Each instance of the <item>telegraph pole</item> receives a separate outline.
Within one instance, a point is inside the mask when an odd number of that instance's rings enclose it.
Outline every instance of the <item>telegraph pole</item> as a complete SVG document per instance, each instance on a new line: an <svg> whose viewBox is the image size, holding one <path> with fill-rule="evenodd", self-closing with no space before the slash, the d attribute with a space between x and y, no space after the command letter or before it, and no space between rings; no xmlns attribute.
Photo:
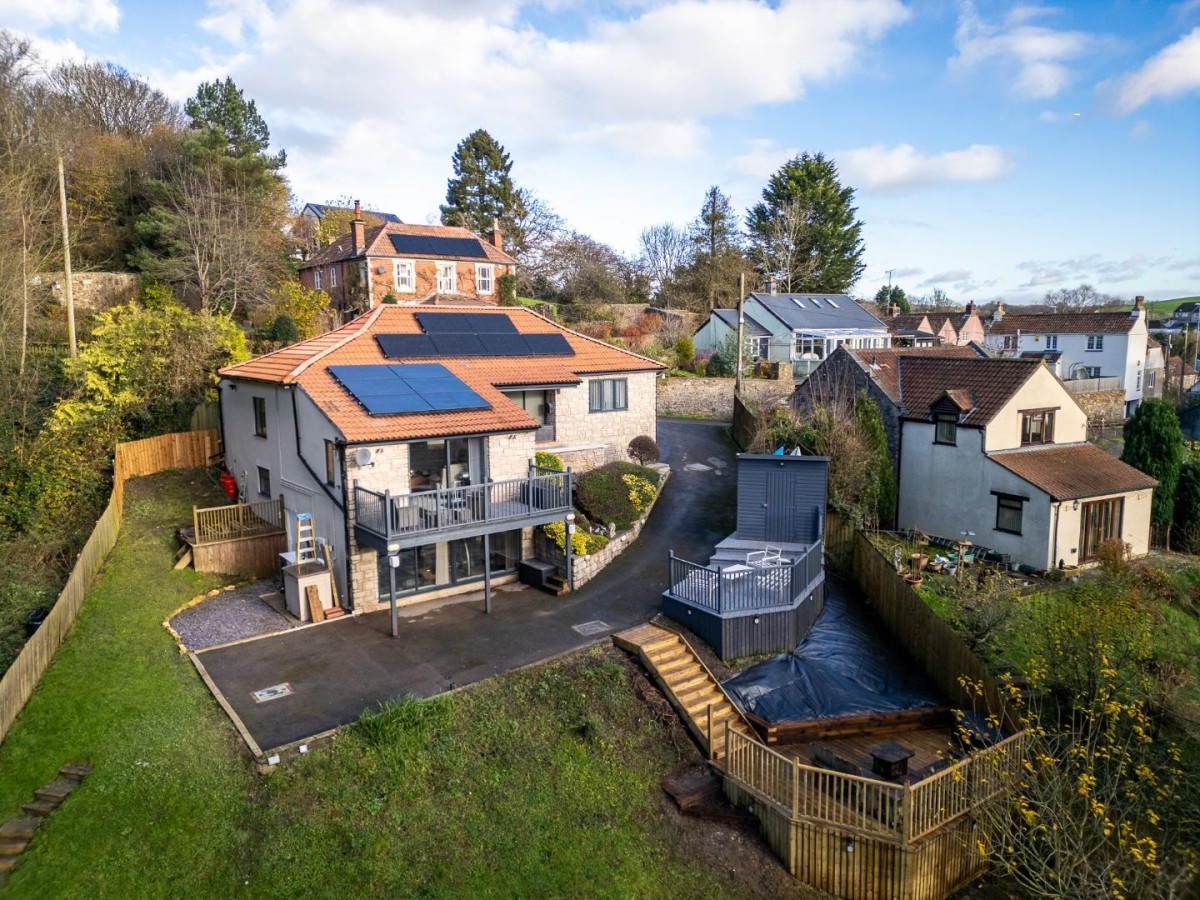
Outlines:
<svg viewBox="0 0 1200 900"><path fill-rule="evenodd" d="M67 311L70 358L77 358L77 349L71 259L67 203L63 160L60 153L57 162L58 179L62 222L62 236L64 252L65 284L65 293L67 304Z"/></svg>
<svg viewBox="0 0 1200 900"><path fill-rule="evenodd" d="M735 379L735 396L740 396L742 389L743 372L744 316L743 307L745 276L743 272L739 277L738 315L737 330L737 357Z"/></svg>

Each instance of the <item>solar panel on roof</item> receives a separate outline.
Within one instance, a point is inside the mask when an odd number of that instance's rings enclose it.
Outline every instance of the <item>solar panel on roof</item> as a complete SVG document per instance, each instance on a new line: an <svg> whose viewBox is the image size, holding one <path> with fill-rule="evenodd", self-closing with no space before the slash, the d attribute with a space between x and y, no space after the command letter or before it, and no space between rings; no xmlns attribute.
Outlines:
<svg viewBox="0 0 1200 900"><path fill-rule="evenodd" d="M529 347L524 337L518 334L492 334L481 334L479 338L486 354L490 356L522 356L530 354Z"/></svg>
<svg viewBox="0 0 1200 900"><path fill-rule="evenodd" d="M528 334L523 336L532 354L540 356L545 355L574 355L574 350L563 335L558 333L550 333L546 334Z"/></svg>
<svg viewBox="0 0 1200 900"><path fill-rule="evenodd" d="M391 234L389 239L395 251L401 255L424 256L439 256L487 259L486 251L479 240L475 238L420 235Z"/></svg>
<svg viewBox="0 0 1200 900"><path fill-rule="evenodd" d="M478 314L466 314L470 330L478 334L518 334L516 327L508 316L503 314L490 314L480 313Z"/></svg>
<svg viewBox="0 0 1200 900"><path fill-rule="evenodd" d="M469 316L464 313L429 313L421 312L414 315L426 334L443 333L469 333L474 331L470 325Z"/></svg>
<svg viewBox="0 0 1200 900"><path fill-rule="evenodd" d="M474 333L458 333L450 334L436 333L430 337L440 355L457 357L485 355L479 338Z"/></svg>
<svg viewBox="0 0 1200 900"><path fill-rule="evenodd" d="M441 364L333 366L327 370L371 416L431 412L442 412L490 408L490 404Z"/></svg>
<svg viewBox="0 0 1200 900"><path fill-rule="evenodd" d="M428 335L402 334L378 334L376 338L384 357L394 359L426 357L439 355Z"/></svg>

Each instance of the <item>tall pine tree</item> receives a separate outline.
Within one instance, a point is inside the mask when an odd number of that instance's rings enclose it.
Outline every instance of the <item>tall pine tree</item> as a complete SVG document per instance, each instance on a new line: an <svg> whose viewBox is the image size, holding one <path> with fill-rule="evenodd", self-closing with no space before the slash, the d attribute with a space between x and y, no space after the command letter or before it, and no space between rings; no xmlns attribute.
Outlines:
<svg viewBox="0 0 1200 900"><path fill-rule="evenodd" d="M776 270L781 259L786 271L766 271L762 274L781 274L793 292L847 293L865 268L863 261L862 222L856 218L857 209L853 206L854 189L840 185L836 165L819 153L812 155L806 152L784 164L770 179L759 203L748 212L746 222L754 257L764 269ZM781 240L790 246L778 247Z"/></svg>
<svg viewBox="0 0 1200 900"><path fill-rule="evenodd" d="M507 151L486 131L478 128L459 143L452 158L454 176L448 183L445 205L441 206L442 224L461 226L483 236L491 229L495 220L499 220L502 232L514 233L517 222L524 217L524 202L510 175L512 164Z"/></svg>
<svg viewBox="0 0 1200 900"><path fill-rule="evenodd" d="M1123 430L1124 447L1121 457L1123 461L1158 480L1160 485L1153 492L1151 514L1152 524L1159 530L1160 538L1165 545L1175 508L1175 496L1183 460L1183 437L1177 413L1169 402L1155 398L1146 398L1138 407L1133 417L1126 421Z"/></svg>
<svg viewBox="0 0 1200 900"><path fill-rule="evenodd" d="M700 213L687 228L693 244L692 262L680 271L678 278L682 291L700 300L695 305L699 311L706 313L715 307L730 307L738 300L738 276L744 273L751 276L750 265L741 248L743 237L731 202L718 186L712 186L705 193ZM751 278L746 289L753 289L755 279Z"/></svg>

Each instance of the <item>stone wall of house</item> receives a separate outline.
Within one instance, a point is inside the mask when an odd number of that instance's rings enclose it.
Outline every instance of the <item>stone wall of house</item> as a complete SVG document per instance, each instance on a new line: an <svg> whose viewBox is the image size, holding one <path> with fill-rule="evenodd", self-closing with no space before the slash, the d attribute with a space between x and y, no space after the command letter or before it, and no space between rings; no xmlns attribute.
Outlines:
<svg viewBox="0 0 1200 900"><path fill-rule="evenodd" d="M616 376L627 379L627 409L604 412L589 412L589 384L593 379L586 379L578 386L559 391L555 410L556 442L543 448L560 456L566 464L578 471L586 471L611 461L627 459L626 450L633 438L642 435L656 436L656 417L655 372L645 372Z"/></svg>
<svg viewBox="0 0 1200 900"><path fill-rule="evenodd" d="M573 557L574 585L576 590L596 576L638 537L653 508L653 503L637 522L633 523L630 529L617 535L603 550L590 555ZM533 547L536 558L552 563L565 578L566 569L566 553L546 537L541 528L535 528L533 539ZM655 464L654 468L662 475L659 491L660 497L669 475L669 467L664 464Z"/></svg>
<svg viewBox="0 0 1200 900"><path fill-rule="evenodd" d="M506 480L527 477L529 473L529 464L534 458L534 431L507 434L493 435L488 438L488 475L494 481Z"/></svg>
<svg viewBox="0 0 1200 900"><path fill-rule="evenodd" d="M675 378L658 379L658 411L659 415L712 419L728 421L732 418L735 378ZM779 380L743 379L743 398L759 405L768 404L790 397L794 388L791 377Z"/></svg>
<svg viewBox="0 0 1200 900"><path fill-rule="evenodd" d="M1125 394L1123 389L1074 393L1071 395L1087 416L1089 427L1101 427L1107 425L1121 424L1124 420Z"/></svg>
<svg viewBox="0 0 1200 900"><path fill-rule="evenodd" d="M96 272L82 272L72 274L73 301L78 315L93 315L138 298L142 282L137 274L127 273ZM53 297L61 304L66 304L66 293L64 288L65 276L63 272L39 274L30 281L35 286L47 286Z"/></svg>

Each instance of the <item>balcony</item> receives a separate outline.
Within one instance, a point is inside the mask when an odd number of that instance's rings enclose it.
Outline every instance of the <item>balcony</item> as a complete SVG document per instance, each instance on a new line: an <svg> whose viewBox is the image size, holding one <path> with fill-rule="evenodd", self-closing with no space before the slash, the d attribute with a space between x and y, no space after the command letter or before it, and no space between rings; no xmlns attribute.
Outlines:
<svg viewBox="0 0 1200 900"><path fill-rule="evenodd" d="M357 542L383 551L543 524L562 519L571 509L571 473L534 468L528 477L453 488L401 494L382 493L358 486L354 488Z"/></svg>

